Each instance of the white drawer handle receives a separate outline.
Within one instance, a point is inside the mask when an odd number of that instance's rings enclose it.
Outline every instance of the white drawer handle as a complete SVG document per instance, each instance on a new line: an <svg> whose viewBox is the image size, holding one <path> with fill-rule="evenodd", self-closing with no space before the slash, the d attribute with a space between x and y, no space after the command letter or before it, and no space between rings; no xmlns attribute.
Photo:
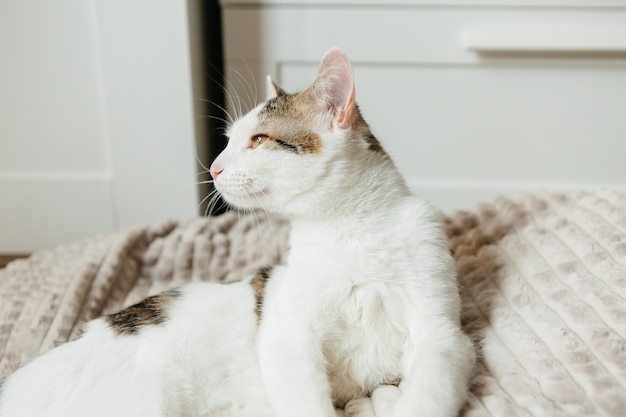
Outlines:
<svg viewBox="0 0 626 417"><path fill-rule="evenodd" d="M539 27L478 27L465 30L462 34L462 42L467 49L478 52L626 52L626 28L613 28Z"/></svg>

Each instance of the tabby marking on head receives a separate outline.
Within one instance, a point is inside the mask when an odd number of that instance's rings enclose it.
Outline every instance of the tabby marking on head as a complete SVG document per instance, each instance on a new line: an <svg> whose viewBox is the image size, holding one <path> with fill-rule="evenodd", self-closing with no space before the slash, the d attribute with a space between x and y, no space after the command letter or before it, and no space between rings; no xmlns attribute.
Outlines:
<svg viewBox="0 0 626 417"><path fill-rule="evenodd" d="M256 302L254 311L258 322L260 322L262 314L262 309L265 290L266 284L270 276L272 268L270 267L265 267L260 269L250 283L253 289L254 294Z"/></svg>
<svg viewBox="0 0 626 417"><path fill-rule="evenodd" d="M151 296L119 312L106 316L105 320L118 335L132 335L137 334L143 327L163 324L168 318L168 308L174 300L180 296L180 289L172 289L157 295Z"/></svg>
<svg viewBox="0 0 626 417"><path fill-rule="evenodd" d="M298 154L307 154L318 153L322 146L322 140L318 134L311 131L314 122L311 117L310 106L310 100L300 93L292 94L284 93L274 98L269 100L259 113L259 128L266 137L266 148L271 149L282 148Z"/></svg>
<svg viewBox="0 0 626 417"><path fill-rule="evenodd" d="M279 148L287 150L297 154L306 154L317 153L321 149L322 143L319 135L312 133L303 133L290 136L283 136L275 138L269 136L266 141L266 149L275 149Z"/></svg>

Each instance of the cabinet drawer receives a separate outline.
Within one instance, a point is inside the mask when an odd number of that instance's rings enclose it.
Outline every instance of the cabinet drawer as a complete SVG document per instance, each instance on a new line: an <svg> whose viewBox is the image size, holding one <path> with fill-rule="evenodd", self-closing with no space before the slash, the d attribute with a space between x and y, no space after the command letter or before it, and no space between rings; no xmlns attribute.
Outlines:
<svg viewBox="0 0 626 417"><path fill-rule="evenodd" d="M476 63L481 61L481 52L496 50L500 52L533 51L571 51L598 52L611 51L626 52L626 10L618 9L582 9L509 8L399 7L367 6L300 7L285 7L224 9L224 23L227 46L225 53L227 62L244 58L248 60L310 60L324 52L331 45L339 45L350 53L352 60L373 62L456 63Z"/></svg>

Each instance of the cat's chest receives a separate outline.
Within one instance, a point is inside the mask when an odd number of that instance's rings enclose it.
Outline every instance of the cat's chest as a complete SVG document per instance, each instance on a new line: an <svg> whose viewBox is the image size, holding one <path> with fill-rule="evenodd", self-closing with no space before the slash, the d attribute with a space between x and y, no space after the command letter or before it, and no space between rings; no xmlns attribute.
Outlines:
<svg viewBox="0 0 626 417"><path fill-rule="evenodd" d="M392 277L403 273L408 269L406 248L392 236L355 233L351 235L340 235L329 232L326 236L320 237L313 233L309 236L294 241L288 262L292 273L311 279L311 275L317 275L314 279L340 283L347 281L358 283L374 278Z"/></svg>
<svg viewBox="0 0 626 417"><path fill-rule="evenodd" d="M339 403L366 394L379 384L396 380L400 375L401 354L407 339L406 313L408 308L410 288L410 268L389 245L381 246L363 240L359 241L307 245L307 250L301 252L297 250L291 254L288 269L300 295L299 305L317 310L314 326L321 340L334 397Z"/></svg>
<svg viewBox="0 0 626 417"><path fill-rule="evenodd" d="M408 340L407 311L407 293L402 286L383 282L372 282L352 285L343 292L335 295L324 318L325 324L322 343L331 383L335 398L347 400L369 392L379 384L395 381L401 376L402 353Z"/></svg>

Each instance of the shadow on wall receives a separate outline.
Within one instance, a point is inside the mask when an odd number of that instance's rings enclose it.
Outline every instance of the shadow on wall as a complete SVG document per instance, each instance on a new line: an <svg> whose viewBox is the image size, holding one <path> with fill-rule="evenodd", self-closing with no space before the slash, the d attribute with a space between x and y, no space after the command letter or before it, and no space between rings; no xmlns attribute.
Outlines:
<svg viewBox="0 0 626 417"><path fill-rule="evenodd" d="M226 145L226 138L224 134L226 115L225 111L226 105L224 86L223 43L222 34L221 10L218 0L203 1L199 0L189 0L189 16L191 36L197 43L193 46L192 57L194 70L193 79L195 96L194 97L195 121L197 142L196 147L197 154L198 190L200 203L198 209L198 215L220 214L226 211L226 206L220 202L212 203L213 188L208 170L210 164Z"/></svg>
<svg viewBox="0 0 626 417"><path fill-rule="evenodd" d="M224 15L223 5L217 0L208 1L192 0L200 3L197 8L202 11L202 19L204 68L203 81L205 85L204 91L208 99L203 101L204 110L198 114L206 115L202 123L208 132L206 153L208 160L202 164L208 168L212 162L226 146L227 139L224 133L228 123L245 114L266 98L266 78L268 74L280 82L278 68L267 68L262 65L264 38L263 23L259 13L244 13L238 17L236 22L228 22ZM210 184L203 184L200 194L201 205L199 211L200 215L219 215L230 209L221 198L213 197L214 187ZM245 31L236 32L238 36L245 36L246 51L225 47L225 39L223 35L229 23L232 29L245 28ZM206 182L211 180L210 174L201 166L198 172L204 172L197 181Z"/></svg>

